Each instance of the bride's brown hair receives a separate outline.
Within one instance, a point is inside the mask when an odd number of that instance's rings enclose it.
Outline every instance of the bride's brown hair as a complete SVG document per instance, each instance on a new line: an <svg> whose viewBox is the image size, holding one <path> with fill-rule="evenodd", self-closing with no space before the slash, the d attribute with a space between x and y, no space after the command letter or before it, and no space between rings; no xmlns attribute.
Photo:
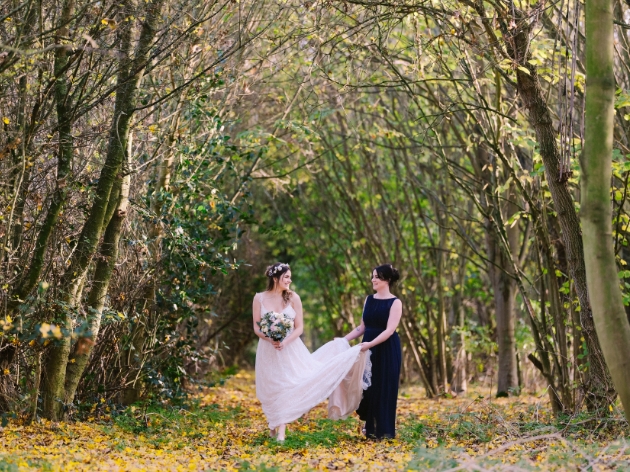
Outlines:
<svg viewBox="0 0 630 472"><path fill-rule="evenodd" d="M271 291L275 288L275 284L278 283L283 274L290 270L289 264L277 262L266 268L265 274L268 279L267 287L266 291ZM291 290L283 290L282 294L282 298L285 304L288 304L290 300L293 293Z"/></svg>

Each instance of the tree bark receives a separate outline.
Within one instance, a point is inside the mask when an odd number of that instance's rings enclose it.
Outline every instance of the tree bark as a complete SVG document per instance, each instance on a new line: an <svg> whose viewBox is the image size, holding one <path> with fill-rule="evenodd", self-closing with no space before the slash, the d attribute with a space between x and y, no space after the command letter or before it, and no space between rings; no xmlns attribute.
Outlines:
<svg viewBox="0 0 630 472"><path fill-rule="evenodd" d="M29 82L28 75L25 74L19 78L17 109L17 130L7 146L13 150L14 158L14 168L11 185L15 198L15 204L12 230L6 232L3 246L0 250L0 263L6 255L7 264L4 266L10 271L12 255L17 255L17 259L21 260L21 244L24 227L24 212L30 181L30 168L27 164L27 154L30 150L32 139L29 135L26 116L26 107ZM14 402L17 398L16 381L9 375L1 375L0 380L0 411L12 411L14 407ZM0 370L9 369L14 362L18 349L4 337L0 341ZM32 42L31 36L32 26L38 17L38 9L31 5L24 19L23 34L24 39L20 42L22 47L29 47ZM15 317L18 326L22 326L21 313L14 313L13 308L19 304L24 297L19 294L12 293L8 301L6 313ZM9 219L9 228L12 223ZM22 268L17 266L18 271Z"/></svg>
<svg viewBox="0 0 630 472"><path fill-rule="evenodd" d="M518 386L518 379L516 365L516 347L514 331L516 284L514 280L509 274L510 269L499 243L492 234L492 229L489 229L487 237L490 260L494 263L489 266L489 275L492 282L495 306L496 330L498 350L498 373L497 396L506 396Z"/></svg>
<svg viewBox="0 0 630 472"><path fill-rule="evenodd" d="M72 121L69 115L71 107L69 100L70 83L65 71L68 60L69 49L62 47L61 43L68 34L68 25L73 14L74 6L74 0L66 0L63 6L60 21L61 27L56 38L55 62L54 67L56 79L54 91L58 123L59 143L59 166L64 166L65 174L57 178L57 190L46 219L44 226L39 234L35 252L29 273L20 285L19 291L24 294L28 293L35 285L43 266L46 244L60 213L64 198L55 198L63 195L66 184L65 180L70 169L73 149ZM62 368L65 372L65 366L62 362L63 357L69 352L70 338L69 333L65 338L54 344L46 360L50 362L50 368L45 370L43 374L42 394L44 414L52 419L57 419L57 415L51 413L60 410L62 382L59 382L58 376ZM71 323L67 314L62 314L64 321L63 326L67 329L71 329Z"/></svg>
<svg viewBox="0 0 630 472"><path fill-rule="evenodd" d="M120 36L121 51L120 68L116 97L105 162L101 172L94 201L82 230L78 243L62 280L65 306L58 321L64 335L50 349L46 362L43 389L44 406L43 411L44 416L53 420L60 419L62 411L62 402L65 397L65 375L70 352L72 323L71 309L78 302L76 298L79 288L98 246L104 227L113 187L120 171L126 149L131 117L135 108L138 87L147 62L164 0L153 0L145 6L146 16L142 26L133 59L130 55L133 21L122 23ZM132 7L131 2L127 1L122 5L126 17L133 17L137 14Z"/></svg>
<svg viewBox="0 0 630 472"><path fill-rule="evenodd" d="M80 338L75 344L72 352L70 361L67 365L65 384L65 404L72 403L80 380L87 365L99 332L102 319L102 314L108 290L118 256L119 248L119 242L127 212L129 200L130 181L131 177L128 172L123 177L119 189L115 192L118 196L116 209L110 220L105 232L101 246L100 255L94 273L94 278L88 298L88 336Z"/></svg>
<svg viewBox="0 0 630 472"><path fill-rule="evenodd" d="M446 237L445 218L441 211L436 204L436 217L438 221L439 227L438 231L439 235L439 244L438 248L435 252L436 262L436 267L438 306L436 323L437 327L436 338L438 358L438 372L439 392L443 393L447 392L447 380L448 382L446 344L447 332L445 306L443 271L444 273L444 260L443 249L446 244Z"/></svg>
<svg viewBox="0 0 630 472"><path fill-rule="evenodd" d="M459 327L459 332L452 335L452 342L455 352L453 359L453 371L450 389L455 395L466 392L467 388L467 357L464 332L465 326L465 317L464 294L466 267L466 261L462 256L457 274L459 288L456 294L453 298L453 314L456 319L453 324ZM465 249L462 248L462 254Z"/></svg>
<svg viewBox="0 0 630 472"><path fill-rule="evenodd" d="M529 120L535 131L540 148L540 152L545 168L545 174L558 217L558 221L562 230L562 237L567 253L567 260L570 274L573 279L580 304L580 318L582 330L588 349L589 369L586 389L588 409L592 411L598 410L607 411L615 396L614 387L603 356L602 350L596 335L587 287L582 235L579 221L572 196L565 182L560 179L559 165L560 161L552 119L538 79L536 67L529 62L530 54L529 46L530 26L522 12L517 12L519 27L512 33L505 27L504 31L508 52L514 62L520 66L516 69L517 81L517 91L529 113Z"/></svg>
<svg viewBox="0 0 630 472"><path fill-rule="evenodd" d="M615 82L614 71L613 6L611 0L586 0L586 96L585 147L582 159L582 190L581 213L585 250L586 275L596 328L610 372L624 407L626 418L630 419L630 327L625 312L618 280L612 233L612 210L610 198L610 182L612 170Z"/></svg>
<svg viewBox="0 0 630 472"><path fill-rule="evenodd" d="M477 144L475 153L477 174L485 184L485 190L480 188L481 192L485 193L485 209L487 213L486 222L486 246L488 254L488 274L492 284L495 305L496 330L498 350L498 373L497 396L507 396L511 392L518 388L518 376L516 360L515 321L515 300L517 285L513 276L512 261L507 260L506 250L502 250L497 229L490 219L490 213L501 212L499 199L494 194L497 184L492 170L497 163L491 163L487 150L483 145ZM510 247L510 253L514 254L518 241L518 235L517 230L508 231L508 243ZM515 210L509 202L507 216L511 216Z"/></svg>

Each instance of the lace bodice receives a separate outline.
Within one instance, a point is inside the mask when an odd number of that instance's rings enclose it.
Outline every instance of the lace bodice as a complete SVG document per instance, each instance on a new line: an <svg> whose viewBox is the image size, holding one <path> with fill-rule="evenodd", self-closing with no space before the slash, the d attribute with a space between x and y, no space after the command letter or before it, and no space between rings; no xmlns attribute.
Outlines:
<svg viewBox="0 0 630 472"><path fill-rule="evenodd" d="M292 318L296 318L296 313L291 304L286 305L281 312L288 316ZM270 310L265 307L263 301L264 294L262 293L258 293L259 297L261 306L261 315L265 313L267 313L275 310Z"/></svg>

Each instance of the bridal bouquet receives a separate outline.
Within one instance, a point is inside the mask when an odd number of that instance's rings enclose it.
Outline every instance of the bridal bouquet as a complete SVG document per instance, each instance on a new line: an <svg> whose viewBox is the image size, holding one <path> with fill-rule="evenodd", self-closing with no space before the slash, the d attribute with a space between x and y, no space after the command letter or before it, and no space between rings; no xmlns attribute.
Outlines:
<svg viewBox="0 0 630 472"><path fill-rule="evenodd" d="M262 333L267 337L275 341L281 341L290 333L294 326L294 320L284 313L269 312L261 315L261 321L257 323Z"/></svg>

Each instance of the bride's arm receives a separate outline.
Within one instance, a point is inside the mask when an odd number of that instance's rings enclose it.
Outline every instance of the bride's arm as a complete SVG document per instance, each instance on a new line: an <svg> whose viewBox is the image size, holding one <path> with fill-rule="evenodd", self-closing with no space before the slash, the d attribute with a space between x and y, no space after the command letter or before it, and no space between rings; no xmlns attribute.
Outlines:
<svg viewBox="0 0 630 472"><path fill-rule="evenodd" d="M258 297L262 295L256 294L253 301L252 311L253 313L253 326L255 334L260 338L268 342L272 342L270 338L266 337L260 330L260 328L257 323L261 321L261 303Z"/></svg>
<svg viewBox="0 0 630 472"><path fill-rule="evenodd" d="M362 343L362 347L361 350L364 351L373 347L387 340L395 331L400 321L402 314L402 302L398 299L394 301L394 302L391 308L386 329L373 340L369 342Z"/></svg>
<svg viewBox="0 0 630 472"><path fill-rule="evenodd" d="M293 330L289 336L279 343L273 343L281 345L280 347L288 344L303 334L303 312L301 300L299 296L294 292L291 298L292 306L296 314L294 321L294 326Z"/></svg>

